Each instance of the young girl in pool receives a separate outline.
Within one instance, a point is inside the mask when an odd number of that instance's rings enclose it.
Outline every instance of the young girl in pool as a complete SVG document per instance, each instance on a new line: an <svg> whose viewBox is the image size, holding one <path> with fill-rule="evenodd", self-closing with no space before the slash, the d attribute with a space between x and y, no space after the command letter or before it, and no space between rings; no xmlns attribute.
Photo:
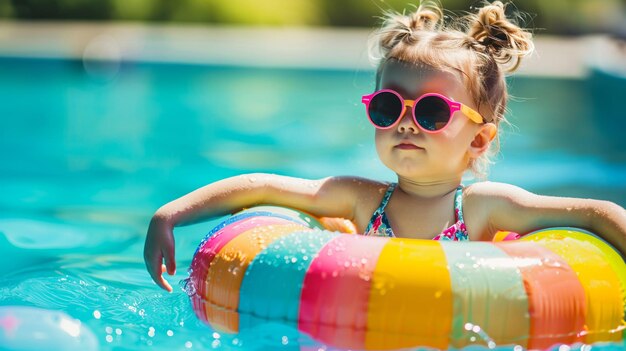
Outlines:
<svg viewBox="0 0 626 351"><path fill-rule="evenodd" d="M376 76L376 91L362 98L367 113L363 115L374 125L377 154L383 163L397 174L397 182L390 183L355 177L333 177L317 180L308 180L270 174L241 175L212 183L163 206L155 213L150 223L145 244L144 257L149 272L156 284L169 291L173 290L161 273L175 274L173 227L231 213L258 204L270 204L296 208L321 217L343 217L353 221L359 233L367 235L443 240L490 240L499 229L525 233L544 227L567 226L585 228L600 235L622 252L626 253L626 211L614 203L596 200L539 196L509 184L479 181L468 186L461 185L462 176L468 169L480 175L488 162L487 156L490 147L497 146L498 126L503 122L507 99L507 91L504 73L515 71L521 58L533 52L532 35L507 20L501 1L482 7L476 15L466 17L453 28L443 26L441 9L431 4L422 4L413 14L388 14L382 28L372 39L381 56Z"/></svg>

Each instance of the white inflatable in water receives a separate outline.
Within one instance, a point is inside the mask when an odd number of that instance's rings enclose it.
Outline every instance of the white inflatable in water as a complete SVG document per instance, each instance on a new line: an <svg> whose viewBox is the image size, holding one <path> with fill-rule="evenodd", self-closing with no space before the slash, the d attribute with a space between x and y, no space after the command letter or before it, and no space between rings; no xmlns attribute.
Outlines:
<svg viewBox="0 0 626 351"><path fill-rule="evenodd" d="M79 321L62 312L23 306L0 306L0 349L16 351L45 350L56 350L60 351L69 350L93 351L99 349L98 342L93 332Z"/></svg>

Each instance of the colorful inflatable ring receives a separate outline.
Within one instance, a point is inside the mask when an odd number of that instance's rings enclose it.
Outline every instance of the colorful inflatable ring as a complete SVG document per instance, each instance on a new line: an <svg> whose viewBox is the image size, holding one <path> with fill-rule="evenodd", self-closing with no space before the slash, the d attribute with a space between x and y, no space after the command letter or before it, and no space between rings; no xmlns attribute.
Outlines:
<svg viewBox="0 0 626 351"><path fill-rule="evenodd" d="M348 235L323 229L322 221L298 211L276 207L264 206L246 210L230 217L207 234L194 255L188 280L193 307L198 317L219 331L236 332L270 321L291 325L330 346L355 349L391 349L425 346L443 349L480 343L489 346L514 344L531 349L544 349L558 343L622 341L625 329L626 263L615 250L593 234L573 228L555 228L534 232L519 239L494 242L450 242ZM512 239L514 235L505 232L496 237Z"/></svg>

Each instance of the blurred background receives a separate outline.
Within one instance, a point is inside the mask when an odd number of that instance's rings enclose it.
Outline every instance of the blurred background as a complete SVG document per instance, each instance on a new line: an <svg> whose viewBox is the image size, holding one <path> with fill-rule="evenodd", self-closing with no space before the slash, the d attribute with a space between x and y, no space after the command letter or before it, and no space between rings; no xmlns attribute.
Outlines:
<svg viewBox="0 0 626 351"><path fill-rule="evenodd" d="M275 349L285 346L283 331L230 339L211 332L195 318L186 295L180 288L170 295L158 290L145 271L142 252L147 225L156 208L207 183L246 172L270 172L309 178L337 175L354 175L393 181L395 176L377 160L371 125L367 122L360 97L373 91L374 68L367 52L367 40L384 10L411 11L415 3L397 0L0 0L0 263L7 272L0 277L0 306L30 306L41 309L35 317L58 310L81 322L93 337L77 347L50 326L48 349L178 349L201 348L244 349L265 341ZM604 199L626 206L626 114L622 108L626 97L626 2L622 0L518 0L507 11L535 34L536 51L508 81L511 95L507 117L512 124L501 129L502 145L489 174L489 180L508 182L541 194ZM193 252L215 221L176 229L177 275L168 278L175 284L185 278ZM440 0L449 14L476 10L481 1ZM30 338L21 338L16 343L42 349ZM39 323L25 314L23 329Z"/></svg>
<svg viewBox="0 0 626 351"><path fill-rule="evenodd" d="M174 2L163 0L136 0L132 1L116 0L1 0L0 5L0 17L8 19L25 20L137 21L155 23L185 23L241 25L361 27L369 28L376 22L374 18L380 15L381 10L395 9L402 12L409 2L401 0L370 1L366 0L295 0L291 1L277 0L256 1L252 0L223 1L219 0L190 0ZM625 2L621 0L556 0L552 1L530 0L515 1L515 8L526 13L532 27L538 29L543 33L568 35L595 32L608 32L626 36L624 20ZM480 6L480 1L452 0L443 0L445 8L452 11L467 11L470 6Z"/></svg>

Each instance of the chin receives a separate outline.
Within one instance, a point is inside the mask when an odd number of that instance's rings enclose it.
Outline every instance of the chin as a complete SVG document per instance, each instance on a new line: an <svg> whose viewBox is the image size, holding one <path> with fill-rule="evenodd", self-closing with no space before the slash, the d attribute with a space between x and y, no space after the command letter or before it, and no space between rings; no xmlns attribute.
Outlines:
<svg viewBox="0 0 626 351"><path fill-rule="evenodd" d="M405 178L420 178L431 175L433 174L425 167L417 167L414 165L410 165L412 166L388 167L393 171L399 176Z"/></svg>

